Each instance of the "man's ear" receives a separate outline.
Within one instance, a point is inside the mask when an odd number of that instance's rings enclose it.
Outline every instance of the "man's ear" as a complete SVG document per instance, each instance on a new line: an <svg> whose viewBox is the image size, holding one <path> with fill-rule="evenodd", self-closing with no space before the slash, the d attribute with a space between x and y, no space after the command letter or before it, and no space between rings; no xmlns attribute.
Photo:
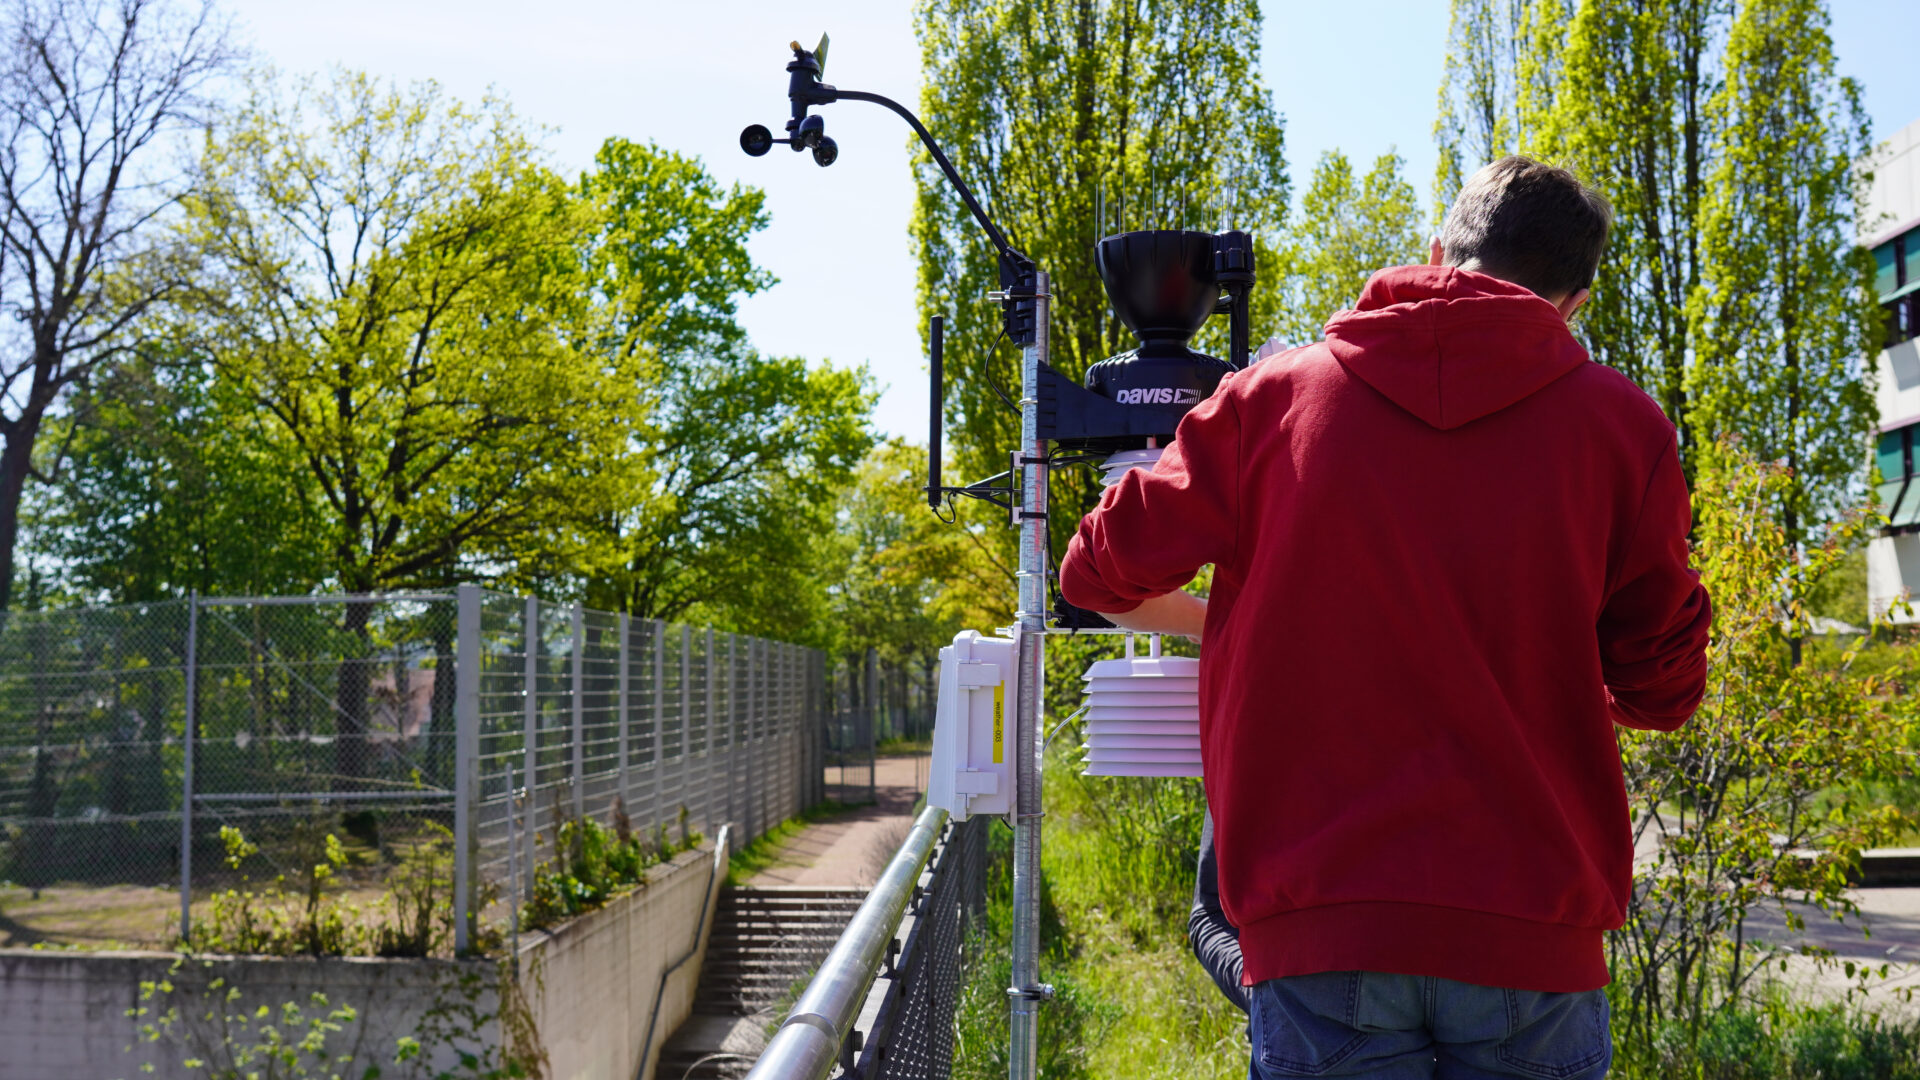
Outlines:
<svg viewBox="0 0 1920 1080"><path fill-rule="evenodd" d="M1436 234L1430 238L1429 255L1429 265L1436 266L1445 265L1445 252L1440 237Z"/></svg>
<svg viewBox="0 0 1920 1080"><path fill-rule="evenodd" d="M1590 289L1583 288L1575 291L1554 305L1565 321L1570 322L1577 311L1590 297L1591 293Z"/></svg>

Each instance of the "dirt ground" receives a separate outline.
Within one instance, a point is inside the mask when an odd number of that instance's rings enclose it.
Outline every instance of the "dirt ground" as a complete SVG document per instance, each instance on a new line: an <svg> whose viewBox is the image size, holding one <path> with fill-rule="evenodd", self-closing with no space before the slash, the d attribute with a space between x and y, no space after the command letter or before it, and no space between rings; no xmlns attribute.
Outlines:
<svg viewBox="0 0 1920 1080"><path fill-rule="evenodd" d="M774 864L745 882L749 885L801 885L872 886L911 827L913 806L923 791L928 759L922 754L878 757L873 778L874 804L850 812L834 820L812 824L783 845ZM867 798L866 769L848 770L846 787L841 788L838 768L827 770L828 797L840 801L858 801Z"/></svg>
<svg viewBox="0 0 1920 1080"><path fill-rule="evenodd" d="M0 883L0 947L54 947L93 950L140 949L171 949L178 938L180 903L178 888L150 886L51 886L35 891L22 886ZM387 902L385 890L370 884L340 893L349 903L370 911ZM195 920L208 917L211 899L200 895L192 905Z"/></svg>

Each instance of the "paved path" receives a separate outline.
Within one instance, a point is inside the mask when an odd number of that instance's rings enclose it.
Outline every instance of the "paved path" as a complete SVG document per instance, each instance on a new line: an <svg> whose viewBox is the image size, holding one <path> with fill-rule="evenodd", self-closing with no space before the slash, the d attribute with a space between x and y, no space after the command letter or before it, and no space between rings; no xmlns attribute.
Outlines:
<svg viewBox="0 0 1920 1080"><path fill-rule="evenodd" d="M877 802L826 821L810 825L781 848L774 864L744 883L751 886L787 885L850 886L871 887L911 827L913 806L921 794L927 770L925 755L880 757L876 764L873 789ZM844 801L866 798L866 787L849 772L847 788L838 788L839 769L828 771L828 797ZM865 781L864 768L857 779Z"/></svg>
<svg viewBox="0 0 1920 1080"><path fill-rule="evenodd" d="M1831 949L1836 961L1826 965L1804 956L1790 956L1783 977L1788 984L1822 999L1845 999L1850 988L1865 988L1869 1008L1920 1016L1920 887L1878 887L1853 890L1849 895L1859 906L1858 914L1836 921L1814 907L1793 905L1806 927L1801 933L1791 930L1777 908L1756 908L1749 917L1749 934L1753 938L1791 947L1807 944ZM1635 861L1643 867L1654 859L1654 838L1650 829L1641 839ZM1848 961L1875 968L1875 974L1863 982L1847 977L1842 965ZM1884 980L1876 972L1883 963L1889 968Z"/></svg>

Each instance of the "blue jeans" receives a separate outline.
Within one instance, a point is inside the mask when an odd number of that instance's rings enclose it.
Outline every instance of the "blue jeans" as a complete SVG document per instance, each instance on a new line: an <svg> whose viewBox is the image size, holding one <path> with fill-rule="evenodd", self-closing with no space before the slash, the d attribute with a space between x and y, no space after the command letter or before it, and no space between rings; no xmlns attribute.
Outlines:
<svg viewBox="0 0 1920 1080"><path fill-rule="evenodd" d="M1364 1077L1373 1080L1474 1080L1517 1077L1532 1080L1596 1080L1606 1074L1612 1059L1608 1005L1603 991L1548 993L1485 987L1441 978L1364 972L1331 972L1270 980L1252 987L1251 1033L1253 1057L1250 1080L1302 1077Z"/></svg>

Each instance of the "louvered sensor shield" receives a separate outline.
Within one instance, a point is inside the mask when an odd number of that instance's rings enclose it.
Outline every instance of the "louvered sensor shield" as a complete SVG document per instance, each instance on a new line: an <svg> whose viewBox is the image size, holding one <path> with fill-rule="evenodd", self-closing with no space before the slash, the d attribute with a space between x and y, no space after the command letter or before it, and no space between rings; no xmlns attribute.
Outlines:
<svg viewBox="0 0 1920 1080"><path fill-rule="evenodd" d="M1087 712L1085 774L1094 776L1197 777L1202 775L1198 710L1198 659L1159 655L1158 638L1153 636L1149 657L1134 657L1134 641L1127 637L1127 657L1095 662L1084 676Z"/></svg>

